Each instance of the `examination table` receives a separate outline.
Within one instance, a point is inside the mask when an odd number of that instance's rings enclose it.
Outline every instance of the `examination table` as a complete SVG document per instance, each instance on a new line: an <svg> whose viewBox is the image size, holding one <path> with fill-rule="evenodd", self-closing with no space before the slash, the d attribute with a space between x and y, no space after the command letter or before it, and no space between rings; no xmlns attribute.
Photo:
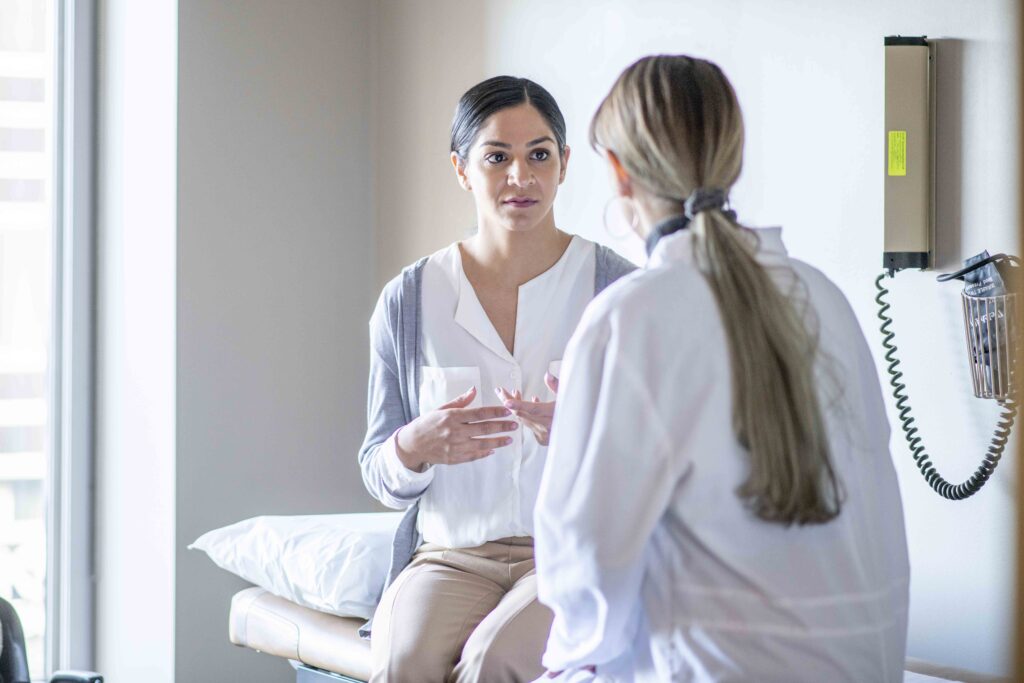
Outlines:
<svg viewBox="0 0 1024 683"><path fill-rule="evenodd" d="M296 670L296 683L360 683L368 680L370 673L370 643L360 638L357 632L364 620L330 615L297 605L255 586L241 591L233 597L229 620L229 635L231 643L290 660ZM1008 679L937 665L914 659L907 659L905 683L934 683L938 681L960 681L964 683L1004 683Z"/></svg>

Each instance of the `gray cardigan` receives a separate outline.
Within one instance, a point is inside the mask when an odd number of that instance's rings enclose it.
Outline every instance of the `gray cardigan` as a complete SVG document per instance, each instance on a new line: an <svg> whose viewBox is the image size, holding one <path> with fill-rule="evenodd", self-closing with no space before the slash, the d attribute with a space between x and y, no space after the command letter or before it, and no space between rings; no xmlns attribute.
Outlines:
<svg viewBox="0 0 1024 683"><path fill-rule="evenodd" d="M368 429L358 457L363 479L369 493L388 507L407 510L399 525L393 541L391 562L384 588L388 586L409 563L421 540L417 531L418 496L411 498L396 497L384 486L378 454L381 444L401 427L418 417L418 392L422 360L420 356L420 337L421 284L423 267L428 259L424 257L404 270L385 286L370 321L370 365L368 399ZM595 245L595 296L615 280L635 269L633 264L603 245ZM365 638L369 633L369 621L360 632Z"/></svg>

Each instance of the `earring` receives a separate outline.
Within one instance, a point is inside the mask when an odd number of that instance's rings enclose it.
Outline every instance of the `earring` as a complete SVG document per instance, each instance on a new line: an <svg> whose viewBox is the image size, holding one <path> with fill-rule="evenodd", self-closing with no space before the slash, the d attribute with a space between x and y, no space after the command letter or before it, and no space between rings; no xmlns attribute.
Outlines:
<svg viewBox="0 0 1024 683"><path fill-rule="evenodd" d="M604 228L607 234L614 239L621 239L627 237L631 232L635 234L639 223L639 218L634 205L628 198L621 196L613 196L606 204L603 215L603 220ZM616 233L609 228L608 215L610 210L614 203L621 200L624 203L621 208L619 213L624 219L628 214L629 228L630 229Z"/></svg>

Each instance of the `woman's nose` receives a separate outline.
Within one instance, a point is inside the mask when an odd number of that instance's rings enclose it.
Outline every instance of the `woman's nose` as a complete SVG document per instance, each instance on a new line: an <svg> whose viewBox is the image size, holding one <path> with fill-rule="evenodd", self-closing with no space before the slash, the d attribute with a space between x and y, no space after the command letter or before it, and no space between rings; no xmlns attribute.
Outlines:
<svg viewBox="0 0 1024 683"><path fill-rule="evenodd" d="M513 161L509 168L508 179L509 184L522 187L534 184L535 178L529 166L524 161Z"/></svg>

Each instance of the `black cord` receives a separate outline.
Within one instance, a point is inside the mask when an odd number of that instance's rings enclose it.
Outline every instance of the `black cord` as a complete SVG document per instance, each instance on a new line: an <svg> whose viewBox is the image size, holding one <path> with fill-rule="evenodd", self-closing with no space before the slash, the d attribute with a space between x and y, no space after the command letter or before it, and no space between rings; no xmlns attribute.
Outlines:
<svg viewBox="0 0 1024 683"><path fill-rule="evenodd" d="M891 329L892 319L887 313L891 306L884 298L888 293L881 283L887 273L881 273L875 282L878 293L875 300L879 307L878 317L883 323L880 328L883 338L882 346L887 350L884 356L888 364L887 368L903 431L918 469L932 489L945 498L952 500L962 500L976 493L988 480L996 468L1008 442L1018 409L1016 401L1012 398L1000 402L1003 410L988 449L979 467L967 480L960 484L952 484L941 476L926 453L912 416L905 385L900 380L903 374L898 368L901 362L896 358L897 348L894 342L895 334Z"/></svg>

